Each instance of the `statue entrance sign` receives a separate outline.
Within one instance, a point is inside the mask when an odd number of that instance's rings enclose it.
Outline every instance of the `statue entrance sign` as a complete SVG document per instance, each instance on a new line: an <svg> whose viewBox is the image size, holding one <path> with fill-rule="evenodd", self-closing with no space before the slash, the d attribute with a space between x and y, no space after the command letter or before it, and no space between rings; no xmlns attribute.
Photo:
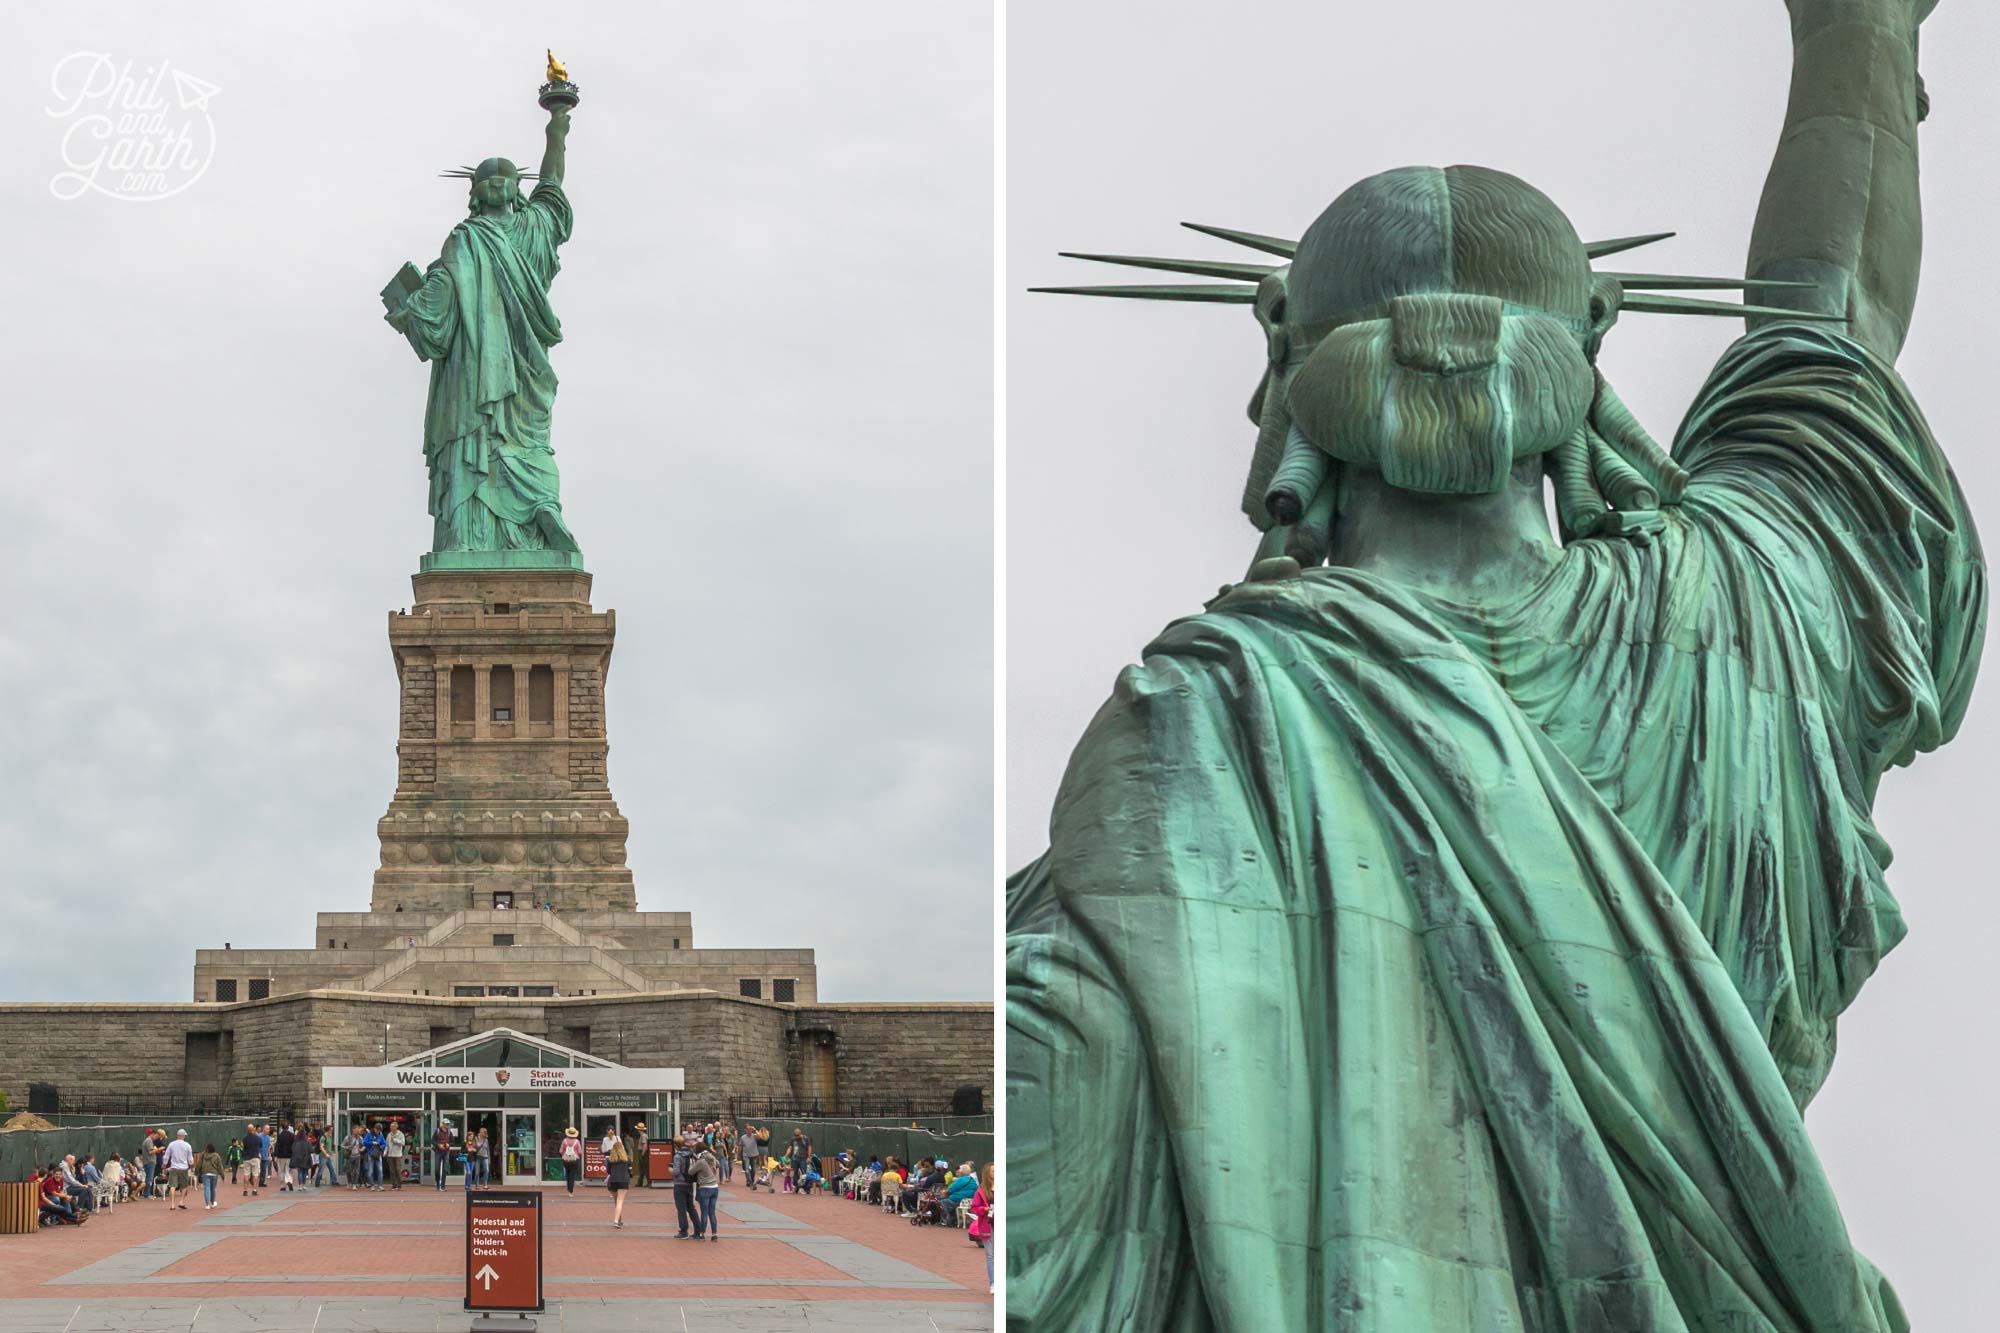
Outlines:
<svg viewBox="0 0 2000 1333"><path fill-rule="evenodd" d="M1246 509L1264 535L1249 579L1156 637L1084 734L1056 799L1048 851L1008 885L1010 1329L1895 1333L1910 1326L1890 1284L1854 1247L1802 1118L1833 1062L1838 1018L1904 931L1871 809L1882 774L1949 739L1966 709L1982 641L1987 588L1978 541L1956 481L1894 364L1914 305L1919 248L1916 40L1923 0L1792 0L1793 92L1741 278L1689 278L1595 266L1654 237L1584 243L1550 200L1514 176L1474 166L1390 170L1343 193L1298 240L1202 228L1274 256L1276 264L1091 256L1228 282L1070 291L1252 305L1267 347ZM1717 313L1747 318L1666 450L1624 409L1597 362L1622 315ZM1743 287L1742 306L1672 293ZM1563 543L1542 515L1552 485Z"/></svg>
<svg viewBox="0 0 2000 1333"><path fill-rule="evenodd" d="M571 236L571 207L562 187L570 113L578 91L552 56L540 103L550 112L540 173L523 173L509 159L498 157L445 174L470 180L470 215L448 235L440 256L423 274L407 263L383 292L387 320L432 367L423 434L435 539L421 566L425 572L457 568L582 569L582 556L563 518L550 434L557 379L547 353L562 337L547 291L560 267L557 250ZM536 180L532 194L522 197L521 181Z"/></svg>

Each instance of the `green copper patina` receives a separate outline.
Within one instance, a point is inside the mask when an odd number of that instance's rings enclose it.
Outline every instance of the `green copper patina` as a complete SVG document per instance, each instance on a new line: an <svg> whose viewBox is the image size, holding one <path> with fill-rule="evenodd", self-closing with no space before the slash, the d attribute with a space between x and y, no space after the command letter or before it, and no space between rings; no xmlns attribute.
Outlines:
<svg viewBox="0 0 2000 1333"><path fill-rule="evenodd" d="M435 539L421 569L583 568L581 553L563 518L550 434L557 379L547 351L561 340L561 329L547 296L560 265L557 250L572 234L571 206L562 188L570 110L577 103L576 90L551 56L549 81L540 92L549 114L539 178L498 157L445 175L470 179L469 216L448 235L439 258L422 274L408 263L383 292L387 320L432 367L423 435ZM522 180L536 179L532 194L522 195Z"/></svg>
<svg viewBox="0 0 2000 1333"><path fill-rule="evenodd" d="M1368 1333L1891 1333L1910 1326L1887 1281L1855 1250L1801 1118L1834 1059L1837 1019L1904 930L1871 809L1880 776L1950 738L1965 709L1981 647L1987 580L1964 497L1893 365L1914 303L1919 251L1916 43L1922 0L1792 0L1792 100L1740 281L1594 272L1590 262L1648 238L1584 244L1549 200L1513 177L1473 167L1392 170L1344 193L1299 241L1206 229L1291 261L1271 266L1109 258L1236 282L1122 294L1252 304L1266 335L1268 369L1251 410L1261 429L1244 506L1266 535L1249 580L1164 631L1120 680L1073 755L1051 821L1050 850L1010 882L1008 899L1009 1329L1350 1330ZM1666 452L1654 445L1596 370L1597 351L1621 313L1711 313L1699 298L1641 294L1724 285L1750 288L1749 333L1726 351ZM1544 483L1554 485L1563 543L1544 519Z"/></svg>

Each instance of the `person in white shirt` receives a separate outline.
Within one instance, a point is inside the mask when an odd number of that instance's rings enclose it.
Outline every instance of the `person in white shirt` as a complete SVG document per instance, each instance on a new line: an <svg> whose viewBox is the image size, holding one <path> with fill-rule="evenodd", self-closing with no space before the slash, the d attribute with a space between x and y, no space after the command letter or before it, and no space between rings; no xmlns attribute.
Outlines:
<svg viewBox="0 0 2000 1333"><path fill-rule="evenodd" d="M172 1207L186 1210L189 1206L184 1200L185 1192L193 1183L194 1152L188 1141L186 1129L182 1129L164 1151Z"/></svg>
<svg viewBox="0 0 2000 1333"><path fill-rule="evenodd" d="M392 1121L392 1128L387 1137L384 1152L385 1170L394 1189L400 1190L403 1183L403 1170L407 1139L402 1129L400 1120Z"/></svg>

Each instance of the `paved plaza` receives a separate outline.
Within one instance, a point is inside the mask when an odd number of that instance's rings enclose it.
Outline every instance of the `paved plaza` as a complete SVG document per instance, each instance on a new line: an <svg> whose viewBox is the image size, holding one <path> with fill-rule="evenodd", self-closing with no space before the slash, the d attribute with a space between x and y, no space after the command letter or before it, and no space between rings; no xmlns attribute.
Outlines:
<svg viewBox="0 0 2000 1333"><path fill-rule="evenodd" d="M126 1203L83 1226L0 1238L0 1331L11 1333L165 1330L217 1333L251 1329L337 1332L468 1329L473 1317L462 1310L464 1196L458 1189L355 1192L342 1187L246 1199L230 1188L215 1212L169 1210L162 1202ZM621 1230L610 1225L610 1203L601 1189L544 1188L546 1312L538 1317L541 1330L798 1330L829 1329L991 1330L995 1326L982 1253L961 1231L924 1227L844 1199L723 1190L721 1241L678 1240L669 1190L634 1191Z"/></svg>

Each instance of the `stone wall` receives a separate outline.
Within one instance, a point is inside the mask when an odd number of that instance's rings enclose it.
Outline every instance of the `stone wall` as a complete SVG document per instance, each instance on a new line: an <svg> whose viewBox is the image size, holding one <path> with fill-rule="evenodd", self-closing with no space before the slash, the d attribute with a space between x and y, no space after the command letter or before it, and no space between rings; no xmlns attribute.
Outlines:
<svg viewBox="0 0 2000 1333"><path fill-rule="evenodd" d="M884 1004L807 1006L792 1011L791 1026L795 1033L831 1032L835 1039L835 1106L846 1107L875 1103L949 1108L957 1088L976 1084L982 1091L982 1111L991 1112L995 1096L994 1010L991 1004Z"/></svg>
<svg viewBox="0 0 2000 1333"><path fill-rule="evenodd" d="M392 1061L499 1025L575 1046L620 1064L684 1067L690 1113L716 1113L738 1105L797 1104L801 1045L830 1035L835 1053L835 1099L841 1104L911 1105L945 1111L957 1086L977 1083L991 1107L994 1082L993 1007L985 1004L784 1006L700 992L536 1001L449 999L320 991L236 1004L0 1004L0 1087L17 1107L26 1105L29 1083L52 1082L66 1103L153 1104L163 1110L197 1104L264 1107L305 1113L321 1107L318 1072L323 1065L372 1065Z"/></svg>

